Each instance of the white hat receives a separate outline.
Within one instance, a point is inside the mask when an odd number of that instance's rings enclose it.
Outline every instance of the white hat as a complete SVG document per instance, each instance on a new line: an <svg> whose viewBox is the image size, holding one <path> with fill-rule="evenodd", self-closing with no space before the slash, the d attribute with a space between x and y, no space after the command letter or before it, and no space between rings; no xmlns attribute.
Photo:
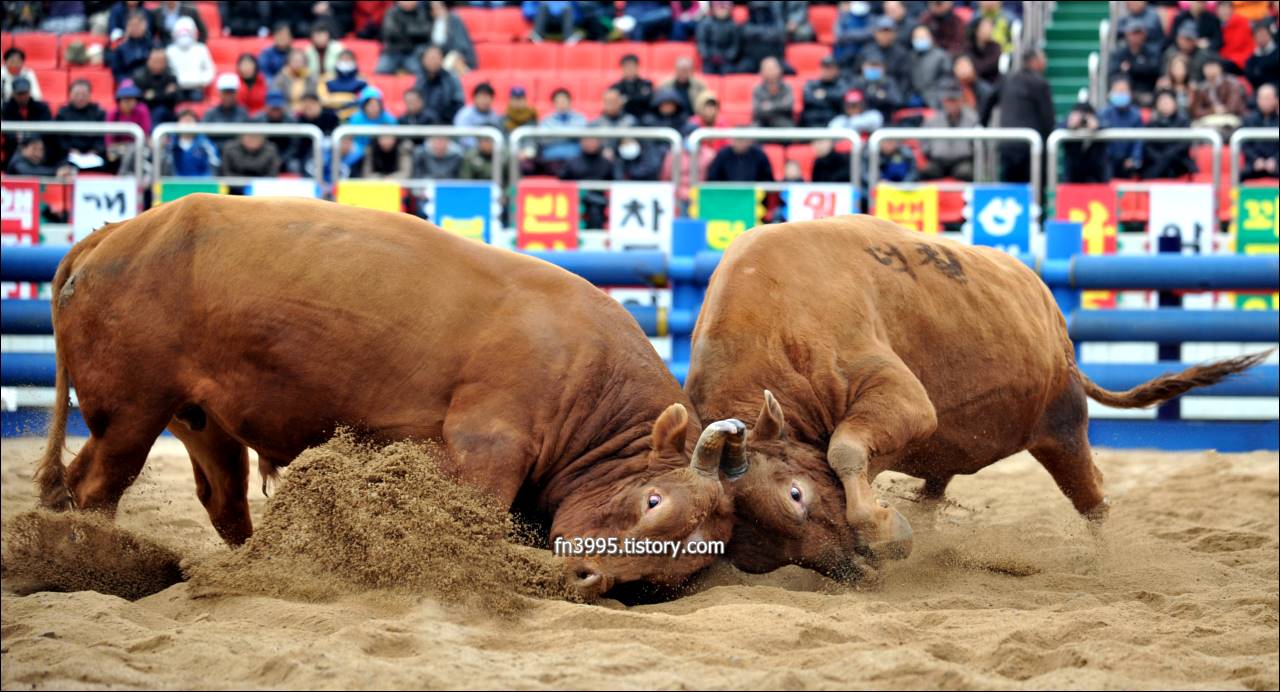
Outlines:
<svg viewBox="0 0 1280 692"><path fill-rule="evenodd" d="M239 88L239 78L234 73L223 73L217 77L216 84L217 91L237 91Z"/></svg>

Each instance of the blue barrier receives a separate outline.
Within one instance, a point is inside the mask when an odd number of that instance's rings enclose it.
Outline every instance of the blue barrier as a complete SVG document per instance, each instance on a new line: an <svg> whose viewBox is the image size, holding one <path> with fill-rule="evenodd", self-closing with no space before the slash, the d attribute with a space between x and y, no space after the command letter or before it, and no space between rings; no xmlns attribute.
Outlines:
<svg viewBox="0 0 1280 692"><path fill-rule="evenodd" d="M1280 324L1274 311L1195 310L1179 309L1127 310L1077 310L1068 315L1068 330L1072 340L1098 342L1146 342L1169 343L1202 342L1256 342L1263 343L1280 341Z"/></svg>

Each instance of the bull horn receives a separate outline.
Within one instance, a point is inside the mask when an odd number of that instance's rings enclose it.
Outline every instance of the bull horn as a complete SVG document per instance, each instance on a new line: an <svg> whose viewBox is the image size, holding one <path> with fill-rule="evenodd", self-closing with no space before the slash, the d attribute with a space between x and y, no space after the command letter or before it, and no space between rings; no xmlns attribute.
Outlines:
<svg viewBox="0 0 1280 692"><path fill-rule="evenodd" d="M691 466L702 475L718 477L726 437L736 432L736 427L728 421L717 421L706 426L700 435L691 459Z"/></svg>
<svg viewBox="0 0 1280 692"><path fill-rule="evenodd" d="M721 459L721 469L728 478L738 478L747 472L749 463L745 449L746 425L737 419L728 419L727 422L735 426L735 431L727 437Z"/></svg>

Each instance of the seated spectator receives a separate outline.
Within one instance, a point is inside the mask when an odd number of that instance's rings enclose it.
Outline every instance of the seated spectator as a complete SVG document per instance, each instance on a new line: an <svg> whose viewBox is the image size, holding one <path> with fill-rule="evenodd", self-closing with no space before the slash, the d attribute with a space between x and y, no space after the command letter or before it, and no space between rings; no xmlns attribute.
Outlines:
<svg viewBox="0 0 1280 692"><path fill-rule="evenodd" d="M206 110L202 119L204 123L243 123L249 121L249 114L239 102L238 95L240 84L239 78L235 75L230 73L224 73L218 77L216 85L218 92L218 101L216 105ZM213 137L216 142L224 141L225 137Z"/></svg>
<svg viewBox="0 0 1280 692"><path fill-rule="evenodd" d="M675 92L680 99L681 112L686 116L692 115L699 97L707 88L707 82L693 72L693 62L690 58L682 56L675 62L675 74L671 77L657 85L657 89L669 89Z"/></svg>
<svg viewBox="0 0 1280 692"><path fill-rule="evenodd" d="M1012 33L1012 18L1004 11L1003 4L1000 0L980 0L977 4L977 10L969 23L972 30L983 20L988 20L991 24L991 39L998 45L1002 53L1012 53L1015 48Z"/></svg>
<svg viewBox="0 0 1280 692"><path fill-rule="evenodd" d="M720 111L718 100L714 92L704 91L700 96L696 108L696 113L680 130L682 136L686 137L698 128L708 128L717 127L718 116Z"/></svg>
<svg viewBox="0 0 1280 692"><path fill-rule="evenodd" d="M354 54L349 50L344 50L335 64L332 78L321 82L318 90L326 107L335 111L342 122L346 122L359 109L359 96L368 84L358 73L357 63Z"/></svg>
<svg viewBox="0 0 1280 692"><path fill-rule="evenodd" d="M903 99L895 83L891 80L886 78L884 61L878 50L868 49L863 56L861 74L850 83L850 87L863 93L867 107L879 111L885 120L889 120L895 110L902 106Z"/></svg>
<svg viewBox="0 0 1280 692"><path fill-rule="evenodd" d="M908 98L908 104L918 107L923 106L936 109L940 106L939 85L950 77L952 71L951 60L947 52L934 45L930 30L924 25L919 25L912 31L913 64L911 70L911 93Z"/></svg>
<svg viewBox="0 0 1280 692"><path fill-rule="evenodd" d="M649 112L654 91L652 82L641 77L638 72L638 58L633 53L622 56L620 63L622 74L622 78L610 87L621 94L625 101L624 109L637 120L642 120Z"/></svg>
<svg viewBox="0 0 1280 692"><path fill-rule="evenodd" d="M192 20L196 27L198 40L206 43L208 39L208 31L199 13L191 3L175 0L163 0L153 13L156 23L156 35L163 46L173 42L173 31L178 20L185 17Z"/></svg>
<svg viewBox="0 0 1280 692"><path fill-rule="evenodd" d="M268 82L272 82L286 67L293 49L293 36L290 26L287 22L278 22L273 31L271 44L263 48L258 58L259 67L263 75Z"/></svg>
<svg viewBox="0 0 1280 692"><path fill-rule="evenodd" d="M1177 30L1181 30L1185 26L1193 26L1196 31L1197 45L1204 50L1216 54L1221 50L1222 42L1221 23L1216 14L1208 9L1208 3L1200 1L1192 1L1185 4L1186 8L1176 15L1171 25Z"/></svg>
<svg viewBox="0 0 1280 692"><path fill-rule="evenodd" d="M965 106L974 110L983 121L983 114L988 113L995 90L990 84L977 78L977 74L972 59L966 55L961 55L954 60L952 70L952 77L956 85L960 89Z"/></svg>
<svg viewBox="0 0 1280 692"><path fill-rule="evenodd" d="M672 29L669 40L674 41L686 42L694 38L696 33L698 24L705 15L705 2L701 2L685 0L671 3L672 9Z"/></svg>
<svg viewBox="0 0 1280 692"><path fill-rule="evenodd" d="M889 19L895 29L897 42L905 47L909 47L911 31L917 22L913 17L915 10L909 13L905 2L897 0L885 0L882 6L882 16ZM920 5L916 1L913 5Z"/></svg>
<svg viewBox="0 0 1280 692"><path fill-rule="evenodd" d="M421 48L430 40L433 25L432 20L425 5L415 0L399 0L392 5L385 14L382 28L382 52L376 68L377 74L396 74L400 72L414 72L419 64Z"/></svg>
<svg viewBox="0 0 1280 692"><path fill-rule="evenodd" d="M672 29L672 3L646 0L627 2L624 8L624 15L618 18L616 23L629 40L647 42L667 39Z"/></svg>
<svg viewBox="0 0 1280 692"><path fill-rule="evenodd" d="M324 2L266 2L270 9L270 19L264 26L268 28L277 22L288 22L294 34L300 36L305 35L314 24L323 21L331 26L333 38L342 37L351 32L353 25L352 15L354 2L328 0ZM265 36L265 31L259 35Z"/></svg>
<svg viewBox="0 0 1280 692"><path fill-rule="evenodd" d="M1144 156L1145 162L1142 175L1143 179L1164 178L1175 178L1196 172L1197 169L1190 155L1190 143L1183 141L1162 141L1156 140L1144 142ZM1161 91L1155 101L1155 107L1147 128L1190 128L1189 117L1179 108L1175 95L1169 91Z"/></svg>
<svg viewBox="0 0 1280 692"><path fill-rule="evenodd" d="M270 24L270 16L271 8L270 3L253 0L228 0L218 3L221 23L224 34L235 37L258 37L266 35L267 28Z"/></svg>
<svg viewBox="0 0 1280 692"><path fill-rule="evenodd" d="M455 116L453 125L460 127L482 127L487 126L502 129L502 118L493 107L494 91L491 85L483 81L472 90L472 103L460 109ZM475 139L471 137L464 137L459 139L459 145L468 150L474 146Z"/></svg>
<svg viewBox="0 0 1280 692"><path fill-rule="evenodd" d="M239 79L239 85L237 99L249 114L255 115L265 107L265 99L268 89L266 79L260 74L257 60L251 53L242 53L237 60L237 75Z"/></svg>
<svg viewBox="0 0 1280 692"><path fill-rule="evenodd" d="M710 13L699 21L696 32L696 41L704 73L719 75L737 73L742 51L742 28L732 19L733 3L723 0L712 0Z"/></svg>
<svg viewBox="0 0 1280 692"><path fill-rule="evenodd" d="M1166 40L1162 19L1158 12L1145 0L1126 0L1125 5L1128 20L1136 21L1142 24L1145 30L1145 37L1149 44L1157 48L1163 45ZM1118 34L1117 39L1118 43L1125 40L1124 36Z"/></svg>
<svg viewBox="0 0 1280 692"><path fill-rule="evenodd" d="M879 182L883 183L892 182L916 182L919 178L919 173L917 167L915 154L909 147L899 141L884 139L879 144L880 161L879 166Z"/></svg>
<svg viewBox="0 0 1280 692"><path fill-rule="evenodd" d="M1245 110L1245 96L1243 88L1234 76L1225 75L1221 58L1214 58L1204 64L1204 79L1194 87L1189 112L1194 126L1233 129L1239 126Z"/></svg>
<svg viewBox="0 0 1280 692"><path fill-rule="evenodd" d="M613 179L629 181L655 181L659 180L663 163L663 148L655 146L651 143L647 145L636 139L627 137L620 140L614 157L616 168Z"/></svg>
<svg viewBox="0 0 1280 692"><path fill-rule="evenodd" d="M746 138L732 138L730 146L719 149L709 167L706 178L707 182L774 182L774 177L770 161L760 146Z"/></svg>
<svg viewBox="0 0 1280 692"><path fill-rule="evenodd" d="M1237 74L1242 73L1245 63L1256 47L1249 21L1242 15L1234 13L1233 2L1223 0L1218 2L1215 11L1221 23L1222 31L1222 45L1218 53L1229 63L1226 67L1230 73Z"/></svg>
<svg viewBox="0 0 1280 692"><path fill-rule="evenodd" d="M412 178L419 179L449 180L460 178L462 163L462 155L459 147L453 144L447 137L433 136L428 139L426 143L415 150L413 155Z"/></svg>
<svg viewBox="0 0 1280 692"><path fill-rule="evenodd" d="M75 171L74 167L66 164L55 166L45 164L45 154L44 143L41 137L32 133L23 133L18 139L17 149L9 161L5 171L8 175L38 177L57 177L65 180L73 177Z"/></svg>
<svg viewBox="0 0 1280 692"><path fill-rule="evenodd" d="M1108 143L1088 139L1084 140L1070 140L1062 143L1063 181L1073 183L1102 183L1110 180L1110 172L1107 160ZM1076 103L1065 119L1063 127L1084 134L1092 134L1097 132L1099 128L1098 118L1092 106L1088 101Z"/></svg>
<svg viewBox="0 0 1280 692"><path fill-rule="evenodd" d="M860 74L866 58L870 56L877 56L884 61L886 79L893 82L899 93L911 87L911 69L915 58L907 45L900 41L897 28L893 20L885 15L876 19L873 25L874 49L865 50L857 59L855 74ZM843 69L848 69L848 65L841 63Z"/></svg>
<svg viewBox="0 0 1280 692"><path fill-rule="evenodd" d="M1243 145L1244 164L1242 174L1243 179L1260 178L1275 178L1280 176L1277 166L1280 155L1280 146L1275 139L1256 141L1246 141ZM1244 126L1266 128L1275 131L1280 125L1277 114L1277 87L1269 83L1260 86L1256 94L1257 108L1244 118Z"/></svg>
<svg viewBox="0 0 1280 692"><path fill-rule="evenodd" d="M494 144L493 140L486 137L476 138L476 145L468 149L464 155L459 174L460 178L470 180L493 180L493 160Z"/></svg>
<svg viewBox="0 0 1280 692"><path fill-rule="evenodd" d="M50 121L52 117L49 106L42 101L34 99L31 94L32 90L31 83L24 77L18 77L13 81L11 97L4 102L2 119L7 122L16 121L37 122ZM12 136L7 135L3 138L4 146L4 161L9 161L14 154L15 140ZM43 142L41 151L43 156Z"/></svg>
<svg viewBox="0 0 1280 692"><path fill-rule="evenodd" d="M752 120L754 125L760 127L793 127L794 95L790 87L783 79L783 71L777 59L772 57L765 57L760 65L761 82L754 89L752 95Z"/></svg>
<svg viewBox="0 0 1280 692"><path fill-rule="evenodd" d="M431 45L424 49L421 59L421 70L413 87L423 96L425 108L436 113L442 123L452 123L454 118L463 105L465 100L461 84L456 76L443 67L443 53L439 46Z"/></svg>
<svg viewBox="0 0 1280 692"><path fill-rule="evenodd" d="M786 24L782 3L769 0L753 0L748 3L748 19L742 27L742 56L739 68L741 72L748 73L759 71L763 61L772 57L783 67L784 71L794 73L793 69L785 66L784 55L786 44Z"/></svg>
<svg viewBox="0 0 1280 692"><path fill-rule="evenodd" d="M1101 129L1128 128L1143 128L1142 118L1138 108L1133 104L1129 82L1122 77L1112 81L1108 96L1108 104L1099 115L1099 124ZM1140 139L1131 141L1114 141L1109 143L1107 149L1108 168L1112 178L1123 178L1130 179L1140 177L1143 166L1143 143Z"/></svg>
<svg viewBox="0 0 1280 692"><path fill-rule="evenodd" d="M197 41L197 31L195 23L184 17L177 21L173 30L174 41L165 50L168 65L175 77L178 87L177 102L203 102L205 90L215 79L215 66L210 52L206 45Z"/></svg>
<svg viewBox="0 0 1280 692"><path fill-rule="evenodd" d="M816 34L808 18L809 2L791 0L782 3L785 22L786 38L788 42L797 43L807 43L816 41Z"/></svg>
<svg viewBox="0 0 1280 692"><path fill-rule="evenodd" d="M344 48L340 41L334 39L334 27L330 22L323 20L318 20L310 27L310 41L305 50L309 72L321 79L334 74L338 62L344 52Z"/></svg>
<svg viewBox="0 0 1280 692"><path fill-rule="evenodd" d="M167 122L171 120L176 108L178 92L177 80L169 69L165 49L156 45L152 50L145 65L133 74L133 80L142 92L142 99L147 106L155 123Z"/></svg>
<svg viewBox="0 0 1280 692"><path fill-rule="evenodd" d="M972 181L974 172L973 160L974 154L972 140L949 140L927 139L921 143L927 162L919 176L925 180L952 178L964 181ZM940 89L941 108L923 122L925 128L975 128L979 126L978 113L964 105L963 96L956 84L947 84Z"/></svg>
<svg viewBox="0 0 1280 692"><path fill-rule="evenodd" d="M251 122L269 124L292 124L298 121L289 110L287 100L281 92L272 89L265 98L265 107L261 113L252 118ZM293 136L284 135L268 137L268 141L275 147L285 170L292 173L300 173L301 170L296 151L300 138Z"/></svg>
<svg viewBox="0 0 1280 692"><path fill-rule="evenodd" d="M580 141L580 150L577 155L565 161L559 172L559 179L564 180L583 181L614 180L615 164L597 137L582 137ZM603 190L591 189L579 189L583 213L583 223L586 228L601 229L605 227L605 211L607 207L607 199Z"/></svg>
<svg viewBox="0 0 1280 692"><path fill-rule="evenodd" d="M1213 57L1211 53L1199 45L1199 33L1194 23L1188 22L1177 26L1174 44L1167 48L1162 58L1163 72L1169 72L1171 61L1178 55L1184 56L1188 61L1190 82L1194 83L1203 79L1203 65Z"/></svg>
<svg viewBox="0 0 1280 692"><path fill-rule="evenodd" d="M573 3L565 1L545 1L543 2L523 2L522 4L526 19L531 19L533 24L530 40L536 43L548 40L558 40L575 43L582 37L574 35L575 21Z"/></svg>
<svg viewBox="0 0 1280 692"><path fill-rule="evenodd" d="M871 13L871 2L840 2L835 29L833 56L844 69L851 70L856 67L860 55L872 38L874 32L891 30L883 27L892 27L892 20L874 18Z"/></svg>
<svg viewBox="0 0 1280 692"><path fill-rule="evenodd" d="M1125 41L1122 45L1115 48L1111 55L1108 79L1113 81L1121 76L1128 79L1136 101L1142 106L1149 106L1153 102L1156 85L1160 75L1160 58L1156 47L1148 42L1145 23L1135 18L1126 18L1123 25Z"/></svg>
<svg viewBox="0 0 1280 692"><path fill-rule="evenodd" d="M242 134L238 139L228 143L224 148L221 156L220 175L236 177L276 177L281 173L282 161L274 145L259 134Z"/></svg>
<svg viewBox="0 0 1280 692"><path fill-rule="evenodd" d="M437 125L442 124L437 113L426 109L421 93L413 89L409 89L403 95L403 102L405 106L405 111L398 120L399 124L406 125ZM421 142L415 139L415 145Z"/></svg>
<svg viewBox="0 0 1280 692"><path fill-rule="evenodd" d="M113 4L108 13L107 24L107 35L108 41L113 43L127 36L128 32L128 20L136 13L144 22L146 36L155 37L159 35L159 27L155 15L145 7L145 3L140 0L125 0Z"/></svg>
<svg viewBox="0 0 1280 692"><path fill-rule="evenodd" d="M359 177L373 179L390 179L401 180L408 179L412 172L412 143L408 140L398 140L394 135L380 135L374 139L373 144L369 146L360 163Z"/></svg>
<svg viewBox="0 0 1280 692"><path fill-rule="evenodd" d="M516 85L510 88L507 106L503 119L503 130L510 132L520 126L538 123L538 114L535 108L528 102L525 87Z"/></svg>
<svg viewBox="0 0 1280 692"><path fill-rule="evenodd" d="M90 81L79 79L71 84L69 91L69 102L60 108L56 117L57 122L79 122L100 123L106 121L106 113L92 98ZM70 155L89 155L94 154L105 159L106 154L105 141L101 135L81 134L66 134L59 137L60 151ZM59 154L58 161L65 157Z"/></svg>
<svg viewBox="0 0 1280 692"><path fill-rule="evenodd" d="M217 148L209 138L202 134L181 134L170 137L161 164L161 176L203 177L212 176L220 168L221 160ZM177 123L185 125L195 124L198 118L191 109L184 109L177 114Z"/></svg>
<svg viewBox="0 0 1280 692"><path fill-rule="evenodd" d="M586 128L587 122L584 116L573 109L572 98L568 90L560 88L552 94L553 112L544 118L539 125L545 129ZM577 157L579 153L579 143L572 139L549 139L542 142L540 157L543 161L558 163Z"/></svg>
<svg viewBox="0 0 1280 692"><path fill-rule="evenodd" d="M273 89L282 93L288 102L291 110L296 111L300 109L302 97L308 92L318 92L318 82L315 75L310 72L304 52L300 49L294 48L290 52L286 66L278 72L272 84Z"/></svg>
<svg viewBox="0 0 1280 692"><path fill-rule="evenodd" d="M430 44L440 48L444 54L443 64L446 69L458 75L462 75L478 66L478 62L473 43L466 26L462 19L450 11L447 3L440 0L432 0L429 4L431 27L429 38Z"/></svg>
<svg viewBox="0 0 1280 692"><path fill-rule="evenodd" d="M41 100L42 96L38 80L33 70L25 65L26 54L21 48L11 47L4 51L4 66L0 71L0 79L3 93L2 100L6 101L11 97L13 81L20 77L26 78L29 85L31 96L37 100Z"/></svg>
<svg viewBox="0 0 1280 692"><path fill-rule="evenodd" d="M348 124L355 125L397 125L397 119L390 113L386 111L382 92L378 88L371 86L365 86L358 95L358 109L349 119ZM352 144L350 150L343 156L343 163L350 169L354 169L364 155L370 141L369 136L358 136L352 138Z"/></svg>
<svg viewBox="0 0 1280 692"><path fill-rule="evenodd" d="M799 124L804 127L824 127L840 113L844 96L847 90L834 57L828 55L822 59L818 78L805 83L803 95L803 107Z"/></svg>
<svg viewBox="0 0 1280 692"><path fill-rule="evenodd" d="M988 83L993 84L998 82L1000 78L1000 60L1003 54L1002 46L993 38L994 26L991 20L984 16L977 19L972 25L966 45L965 53L972 59L979 78ZM1158 64L1158 54L1153 61Z"/></svg>
<svg viewBox="0 0 1280 692"><path fill-rule="evenodd" d="M647 127L664 127L679 130L685 123L680 110L678 95L673 91L667 90L660 90L654 95L653 104L654 111L650 113L641 121L641 125Z"/></svg>
<svg viewBox="0 0 1280 692"><path fill-rule="evenodd" d="M832 140L825 139L813 140L811 145L815 154L810 180L815 183L835 183L842 182L847 183L851 181L851 159L849 154L841 152L835 150Z"/></svg>
<svg viewBox="0 0 1280 692"><path fill-rule="evenodd" d="M940 48L948 54L954 56L964 51L965 45L965 28L963 20L954 12L953 3L949 0L929 0L927 12L921 17L921 24L928 28L932 41Z"/></svg>
<svg viewBox="0 0 1280 692"><path fill-rule="evenodd" d="M1265 23L1259 23L1254 29L1255 49L1245 63L1244 74L1257 93L1265 83L1280 87L1280 52L1275 37Z"/></svg>
<svg viewBox="0 0 1280 692"><path fill-rule="evenodd" d="M154 44L152 37L148 32L148 22L142 12L133 12L127 19L125 39L113 48L108 55L108 64L117 83L128 78L145 64Z"/></svg>
<svg viewBox="0 0 1280 692"><path fill-rule="evenodd" d="M843 112L831 120L827 125L832 129L845 129L852 130L864 137L883 126L884 122L883 115L876 109L866 110L865 94L860 90L855 88L847 91L843 100Z"/></svg>
<svg viewBox="0 0 1280 692"><path fill-rule="evenodd" d="M590 122L590 127L617 128L633 127L638 124L638 120L624 109L624 98L615 86L605 91L602 97L602 111L600 116ZM606 148L612 148L616 142L610 140L605 143Z"/></svg>
<svg viewBox="0 0 1280 692"><path fill-rule="evenodd" d="M107 122L126 122L138 125L146 135L150 135L152 120L147 106L141 102L141 90L130 80L126 79L116 90L116 108L108 114ZM122 134L116 135L110 134L105 137L108 160L117 164L120 171L133 171L133 157L140 155L137 142L131 136Z"/></svg>
<svg viewBox="0 0 1280 692"><path fill-rule="evenodd" d="M391 0L369 0L354 3L353 14L353 21L356 37L363 39L376 39L380 38L385 15L392 4Z"/></svg>
<svg viewBox="0 0 1280 692"><path fill-rule="evenodd" d="M297 118L299 123L314 125L319 128L327 139L338 126L340 122L336 113L324 106L317 92L308 92L301 98L301 106ZM313 151L313 142L311 138L301 138L295 141L295 168L299 169L303 174L310 175L314 174ZM325 163L326 169L329 164Z"/></svg>
<svg viewBox="0 0 1280 692"><path fill-rule="evenodd" d="M1181 110L1186 111L1190 106L1193 90L1193 86L1190 76L1190 60L1184 55L1177 53L1169 63L1165 73L1157 80L1156 87L1158 91L1172 91Z"/></svg>

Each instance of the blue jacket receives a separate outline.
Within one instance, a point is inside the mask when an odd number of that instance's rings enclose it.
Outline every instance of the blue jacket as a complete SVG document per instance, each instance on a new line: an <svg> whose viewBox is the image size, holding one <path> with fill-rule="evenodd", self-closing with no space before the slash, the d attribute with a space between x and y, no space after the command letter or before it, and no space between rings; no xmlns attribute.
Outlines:
<svg viewBox="0 0 1280 692"><path fill-rule="evenodd" d="M1109 105L1104 108L1099 116L1099 129L1118 128L1144 128L1139 108L1133 105L1123 109ZM1107 149L1107 157L1113 166L1118 166L1125 160L1131 158L1140 164L1143 159L1143 143L1139 141L1126 142L1122 141L1109 142Z"/></svg>
<svg viewBox="0 0 1280 692"><path fill-rule="evenodd" d="M394 125L398 123L397 118L385 110L385 104L381 91L375 87L366 86L360 93L358 110L353 114L348 122L349 125L372 125L385 124ZM350 151L343 159L343 163L347 166L352 167L361 160L368 145L369 137L354 137ZM364 112L364 105L371 100L378 100L384 107L379 117L370 119Z"/></svg>
<svg viewBox="0 0 1280 692"><path fill-rule="evenodd" d="M265 47L261 52L258 58L260 71L269 83L273 81L277 75L286 66L289 50L282 53L276 50L274 44Z"/></svg>
<svg viewBox="0 0 1280 692"><path fill-rule="evenodd" d="M175 176L194 177L211 176L216 172L220 164L220 158L216 147L206 135L196 135L189 147L184 148L180 145L178 136L172 136L170 147L170 155L172 163L172 170L170 174Z"/></svg>

